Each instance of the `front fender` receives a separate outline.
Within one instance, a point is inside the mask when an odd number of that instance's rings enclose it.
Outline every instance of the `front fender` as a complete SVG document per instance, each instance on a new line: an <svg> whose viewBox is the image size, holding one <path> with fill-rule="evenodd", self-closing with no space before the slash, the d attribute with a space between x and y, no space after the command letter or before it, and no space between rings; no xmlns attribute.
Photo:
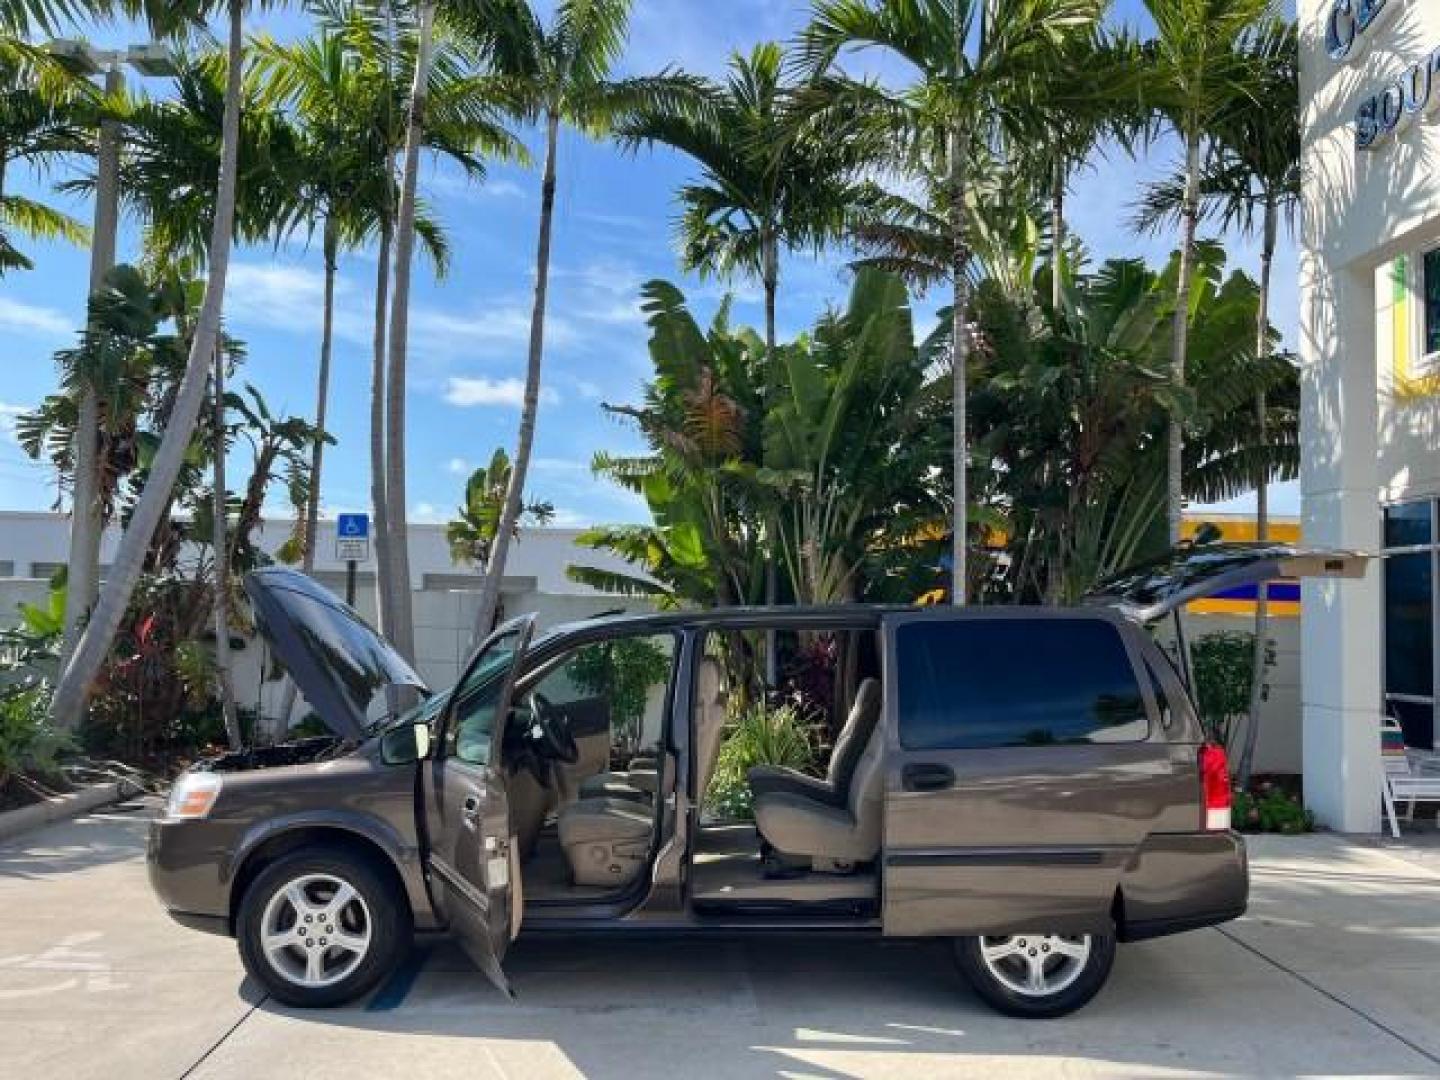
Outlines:
<svg viewBox="0 0 1440 1080"><path fill-rule="evenodd" d="M220 883L231 896L231 910L240 897L234 895L235 886L246 877L247 866L256 853L270 845L305 831L320 830L344 834L379 852L398 875L418 928L434 926L435 918L424 881L422 852L413 838L405 836L385 819L362 810L326 808L300 811L252 823L219 866Z"/></svg>

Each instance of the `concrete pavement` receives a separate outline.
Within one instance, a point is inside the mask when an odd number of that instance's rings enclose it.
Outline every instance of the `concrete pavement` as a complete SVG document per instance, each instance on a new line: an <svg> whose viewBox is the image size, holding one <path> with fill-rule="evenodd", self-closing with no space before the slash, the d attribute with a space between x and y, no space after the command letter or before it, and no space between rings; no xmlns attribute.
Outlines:
<svg viewBox="0 0 1440 1080"><path fill-rule="evenodd" d="M324 1012L295 1012L266 1001L245 980L232 941L182 930L161 913L144 880L144 807L108 812L44 830L0 849L0 1073L7 1077L203 1078L304 1077L549 1078L820 1078L1292 1076L1440 1076L1440 864L1406 847L1333 837L1264 838L1253 843L1254 893L1251 915L1226 927L1122 948L1111 984L1087 1010L1059 1022L1025 1023L998 1017L979 1004L956 977L943 944L802 938L623 942L521 938L507 964L519 1000L507 1003L447 944L428 947L413 983L395 982L367 1005Z"/></svg>

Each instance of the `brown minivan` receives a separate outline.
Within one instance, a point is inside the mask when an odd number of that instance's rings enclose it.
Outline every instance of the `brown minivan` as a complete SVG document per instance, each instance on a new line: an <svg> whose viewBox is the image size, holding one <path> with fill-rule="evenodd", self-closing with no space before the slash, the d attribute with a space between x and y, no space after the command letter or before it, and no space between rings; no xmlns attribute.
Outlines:
<svg viewBox="0 0 1440 1080"><path fill-rule="evenodd" d="M333 1006L371 991L398 965L417 931L450 931L485 974L508 993L501 960L519 931L853 930L954 939L960 970L987 1003L1014 1016L1055 1017L1084 1005L1107 980L1116 944L1233 920L1245 910L1248 882L1244 844L1229 826L1230 787L1223 749L1206 743L1185 680L1145 627L1191 600L1259 581L1363 574L1363 557L1266 545L1216 545L1189 549L1113 580L1080 608L903 609L867 607L740 609L603 617L532 636L532 615L506 623L469 660L457 685L398 716L372 718L394 686L427 692L411 668L351 610L301 573L266 568L246 581L264 641L335 735L232 754L199 764L179 778L148 842L151 883L181 923L236 936L246 970L284 1003ZM824 778L761 765L743 775L724 741L764 735L764 712L737 710L739 658L764 634L789 644L839 723Z"/></svg>

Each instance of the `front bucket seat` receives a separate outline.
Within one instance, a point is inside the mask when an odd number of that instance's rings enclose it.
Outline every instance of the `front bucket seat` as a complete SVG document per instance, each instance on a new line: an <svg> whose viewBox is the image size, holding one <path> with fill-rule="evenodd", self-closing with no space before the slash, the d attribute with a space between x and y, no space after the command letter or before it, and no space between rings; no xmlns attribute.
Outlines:
<svg viewBox="0 0 1440 1080"><path fill-rule="evenodd" d="M650 807L630 800L597 798L579 800L561 810L557 822L559 840L571 870L574 883L579 885L620 887L631 882L646 863L652 845L653 831L653 812Z"/></svg>

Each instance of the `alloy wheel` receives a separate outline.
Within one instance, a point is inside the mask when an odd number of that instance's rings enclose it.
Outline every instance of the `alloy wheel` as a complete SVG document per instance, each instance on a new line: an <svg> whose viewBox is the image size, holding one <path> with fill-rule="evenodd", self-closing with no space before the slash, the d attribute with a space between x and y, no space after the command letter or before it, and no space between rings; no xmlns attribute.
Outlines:
<svg viewBox="0 0 1440 1080"><path fill-rule="evenodd" d="M367 956L371 946L373 922L363 896L349 882L332 874L316 873L295 878L276 890L267 903L261 918L261 949L272 970L296 986L312 989L331 986L351 975Z"/></svg>
<svg viewBox="0 0 1440 1080"><path fill-rule="evenodd" d="M1030 998L1050 997L1067 989L1080 977L1091 955L1092 942L1089 935L1069 936L1028 934L1003 937L980 937L979 950L981 962L996 981L1016 994Z"/></svg>

